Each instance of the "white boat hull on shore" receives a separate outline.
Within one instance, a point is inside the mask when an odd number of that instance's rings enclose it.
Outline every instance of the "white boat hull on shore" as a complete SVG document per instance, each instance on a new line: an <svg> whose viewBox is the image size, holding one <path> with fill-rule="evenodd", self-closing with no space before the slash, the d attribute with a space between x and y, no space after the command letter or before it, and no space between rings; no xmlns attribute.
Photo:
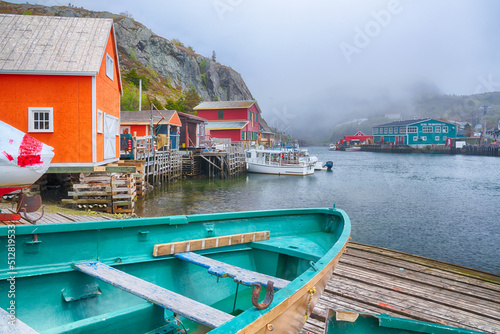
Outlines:
<svg viewBox="0 0 500 334"><path fill-rule="evenodd" d="M28 135L4 122L0 121L0 129L1 133L0 138L0 166L1 170L0 177L0 196L21 189L34 183L46 172L54 155L53 148Z"/></svg>

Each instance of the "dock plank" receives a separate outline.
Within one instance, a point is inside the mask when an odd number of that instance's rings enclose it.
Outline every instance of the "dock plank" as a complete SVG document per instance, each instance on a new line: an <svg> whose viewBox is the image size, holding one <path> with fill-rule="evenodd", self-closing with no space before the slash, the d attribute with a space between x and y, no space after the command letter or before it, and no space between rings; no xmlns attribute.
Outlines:
<svg viewBox="0 0 500 334"><path fill-rule="evenodd" d="M371 285L391 289L410 296L419 297L423 299L435 301L439 303L495 319L500 319L500 310L497 303L485 300L481 300L473 296L465 295L459 292L441 289L433 286L421 283L398 279L386 274L373 274L370 270L365 270L345 264L339 267L335 274L344 277L348 277L358 281L369 280Z"/></svg>
<svg viewBox="0 0 500 334"><path fill-rule="evenodd" d="M471 285L500 291L500 281L497 283L487 281L470 276L466 274L461 274L447 270L417 263L403 259L396 258L378 254L374 252L361 251L358 249L349 249L349 255L359 257L379 263L387 264L403 268L425 273L426 275L430 275L442 278L451 279L459 282L466 283Z"/></svg>
<svg viewBox="0 0 500 334"><path fill-rule="evenodd" d="M465 267L378 247L350 242L347 247L347 253L343 254L326 288L304 328L314 334L323 334L325 328L317 325L325 321L328 310L349 310L377 314L383 313L393 316L453 326L490 333L500 333L500 276Z"/></svg>

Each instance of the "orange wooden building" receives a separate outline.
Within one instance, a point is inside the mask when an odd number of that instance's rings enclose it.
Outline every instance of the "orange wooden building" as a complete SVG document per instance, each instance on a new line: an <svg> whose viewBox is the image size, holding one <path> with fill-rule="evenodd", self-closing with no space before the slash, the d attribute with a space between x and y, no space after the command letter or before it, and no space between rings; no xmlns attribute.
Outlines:
<svg viewBox="0 0 500 334"><path fill-rule="evenodd" d="M102 165L119 159L119 132L121 81L116 41L112 19L54 17L50 16L15 15L0 14L0 119L26 133L53 147L55 155L51 163L51 167L78 167Z"/></svg>

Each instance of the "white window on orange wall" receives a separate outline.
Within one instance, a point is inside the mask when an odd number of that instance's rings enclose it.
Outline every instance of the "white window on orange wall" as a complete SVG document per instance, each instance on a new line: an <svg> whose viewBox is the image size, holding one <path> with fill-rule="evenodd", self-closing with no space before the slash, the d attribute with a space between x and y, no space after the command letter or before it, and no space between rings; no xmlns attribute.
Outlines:
<svg viewBox="0 0 500 334"><path fill-rule="evenodd" d="M113 65L113 58L108 54L106 54L106 74L112 81L113 79L114 72Z"/></svg>
<svg viewBox="0 0 500 334"><path fill-rule="evenodd" d="M103 111L102 111L98 109L97 112L97 133L103 133L103 126L104 128L103 121L104 123L103 116Z"/></svg>
<svg viewBox="0 0 500 334"><path fill-rule="evenodd" d="M54 132L53 111L53 107L31 107L27 109L29 113L28 118L29 124L28 128L28 132Z"/></svg>

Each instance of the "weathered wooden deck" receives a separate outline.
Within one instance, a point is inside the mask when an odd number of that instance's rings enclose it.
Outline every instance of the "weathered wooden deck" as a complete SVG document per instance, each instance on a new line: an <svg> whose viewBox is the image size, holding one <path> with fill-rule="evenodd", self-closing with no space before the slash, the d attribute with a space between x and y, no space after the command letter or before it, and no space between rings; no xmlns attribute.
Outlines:
<svg viewBox="0 0 500 334"><path fill-rule="evenodd" d="M346 252L341 258L322 296L304 327L304 332L324 334L325 315L329 309L348 310L378 314L383 313L394 316L442 324L491 333L500 333L500 276L460 266L386 249L350 242Z"/></svg>
<svg viewBox="0 0 500 334"><path fill-rule="evenodd" d="M101 221L113 220L114 219L104 216L88 216L69 214L57 212L58 213L50 213L46 212L41 219L36 222L36 225L47 224L67 223L78 222ZM20 221L0 221L0 225L7 225L11 224L18 225L27 225L32 224L22 217ZM29 213L28 217L38 218L41 212L36 212L34 213ZM8 211L13 212L12 209Z"/></svg>

